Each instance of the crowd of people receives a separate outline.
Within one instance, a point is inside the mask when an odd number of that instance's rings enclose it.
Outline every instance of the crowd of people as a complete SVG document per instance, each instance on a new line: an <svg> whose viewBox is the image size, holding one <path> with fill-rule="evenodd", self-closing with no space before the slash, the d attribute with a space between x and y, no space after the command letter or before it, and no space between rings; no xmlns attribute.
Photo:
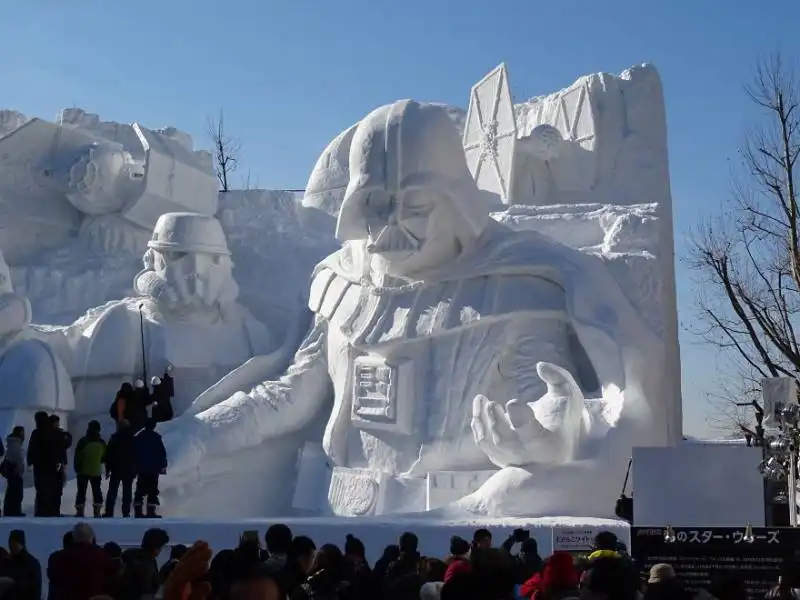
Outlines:
<svg viewBox="0 0 800 600"><path fill-rule="evenodd" d="M121 511L123 517L130 517L132 505L137 518L158 518L159 494L159 476L167 471L167 455L161 436L156 430L158 419L147 417L136 422L125 417L124 404L115 403L114 409L120 407L120 413L116 421L116 430L106 442L102 434L100 423L94 420L89 422L85 434L74 446L71 462L77 485L75 516L84 517L88 493L90 488L94 517L113 517L120 488L122 488ZM7 480L3 508L5 516L25 516L22 510L25 474L31 469L36 496L34 506L35 516L46 517L61 516L63 490L69 475L69 454L74 442L72 436L60 426L58 415L39 412L35 416L35 429L31 432L26 452L24 448L26 433L22 426L16 426L6 439L5 448L0 443L0 475ZM105 499L103 492L103 474L108 481Z"/></svg>
<svg viewBox="0 0 800 600"><path fill-rule="evenodd" d="M396 545L387 546L378 560L370 566L362 540L347 534L342 547L329 543L318 545L309 537L296 535L284 524L271 525L262 541L257 531L243 532L236 548L212 550L206 542L197 542L188 548L182 544L171 545L168 534L162 529L147 529L139 547L124 549L112 541L101 546L88 522L80 522L63 537L63 547L49 556L44 573L39 560L27 551L24 531L16 530L9 533L9 550L0 549L0 600L223 600L573 600L691 600L668 564L653 565L647 578L642 578L617 536L607 531L597 535L592 553L578 559L563 551L542 559L536 543L525 530L517 530L496 549L488 529L476 530L471 543L459 537L451 538L449 552L444 559L421 556L417 535L403 532ZM743 581L734 574L721 578L695 600L747 600ZM767 596L768 600L798 598L787 575ZM157 558L170 546L168 559L160 568Z"/></svg>

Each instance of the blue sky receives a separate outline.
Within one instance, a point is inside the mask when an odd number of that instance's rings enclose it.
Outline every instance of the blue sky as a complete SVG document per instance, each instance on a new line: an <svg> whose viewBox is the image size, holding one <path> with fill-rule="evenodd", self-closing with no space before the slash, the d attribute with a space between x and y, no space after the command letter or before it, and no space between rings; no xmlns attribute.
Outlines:
<svg viewBox="0 0 800 600"><path fill-rule="evenodd" d="M501 60L508 64L515 101L557 90L583 74L599 71L617 72L640 62L653 62L659 68L665 88L678 257L685 253L685 235L701 214L717 210L728 190L729 164L754 113L741 91L758 56L779 49L794 59L800 59L800 3L796 0L593 0L546 2L535 0L225 0L138 0L134 3L106 0L26 0L6 3L0 23L0 106L51 119L61 107L79 106L113 120L141 122L150 126L174 125L203 141L206 117L224 107L228 129L243 142L244 169L264 188L302 188L318 155L332 137L378 105L403 97L465 105L471 85ZM715 348L699 345L690 335L682 334L685 427L693 435L707 429L705 392L713 387L717 369ZM686 270L678 264L679 314L684 327L693 317L693 291Z"/></svg>

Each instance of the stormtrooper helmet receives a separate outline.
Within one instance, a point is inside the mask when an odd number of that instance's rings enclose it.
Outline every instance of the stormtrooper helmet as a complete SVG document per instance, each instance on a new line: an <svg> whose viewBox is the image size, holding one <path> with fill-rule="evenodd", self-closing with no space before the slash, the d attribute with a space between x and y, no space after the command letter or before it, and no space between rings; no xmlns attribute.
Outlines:
<svg viewBox="0 0 800 600"><path fill-rule="evenodd" d="M147 244L149 248L164 253L202 253L214 255L230 255L225 236L220 221L213 216L196 213L167 213L160 216L154 228L151 240Z"/></svg>

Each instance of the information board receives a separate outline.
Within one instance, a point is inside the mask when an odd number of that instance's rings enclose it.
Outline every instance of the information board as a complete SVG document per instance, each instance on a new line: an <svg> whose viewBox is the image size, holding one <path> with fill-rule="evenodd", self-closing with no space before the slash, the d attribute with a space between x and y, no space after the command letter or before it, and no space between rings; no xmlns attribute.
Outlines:
<svg viewBox="0 0 800 600"><path fill-rule="evenodd" d="M574 554L591 553L595 537L600 530L593 527L554 527L552 531L552 552L564 551Z"/></svg>
<svg viewBox="0 0 800 600"><path fill-rule="evenodd" d="M646 581L651 566L661 563L667 563L673 566L679 579L689 591L695 593L702 589L707 589L717 577L730 574L742 577L747 590L748 598L762 600L766 591L777 584L780 569L784 560L794 558L800 549L800 532L791 528L753 528L753 540L748 542L745 528L674 528L675 542L665 541L665 528L635 528L631 528L631 554Z"/></svg>

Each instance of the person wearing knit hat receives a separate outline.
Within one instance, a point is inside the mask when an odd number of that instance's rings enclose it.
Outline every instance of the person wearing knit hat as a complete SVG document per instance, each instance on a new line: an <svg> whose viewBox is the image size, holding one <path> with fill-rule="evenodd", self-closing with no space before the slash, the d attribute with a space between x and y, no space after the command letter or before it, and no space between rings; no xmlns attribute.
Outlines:
<svg viewBox="0 0 800 600"><path fill-rule="evenodd" d="M543 571L535 575L520 586L519 596L532 598L536 596L551 598L564 598L578 595L579 576L571 554L565 552L557 551L546 561Z"/></svg>
<svg viewBox="0 0 800 600"><path fill-rule="evenodd" d="M472 567L469 558L471 547L467 541L458 536L452 536L450 543L450 555L447 560L448 566L444 576L444 582L446 582L456 575L464 573L471 573Z"/></svg>
<svg viewBox="0 0 800 600"><path fill-rule="evenodd" d="M599 558L620 558L621 556L618 551L619 545L619 541L616 535L609 531L602 531L596 535L592 553L588 556L588 560L592 561Z"/></svg>

